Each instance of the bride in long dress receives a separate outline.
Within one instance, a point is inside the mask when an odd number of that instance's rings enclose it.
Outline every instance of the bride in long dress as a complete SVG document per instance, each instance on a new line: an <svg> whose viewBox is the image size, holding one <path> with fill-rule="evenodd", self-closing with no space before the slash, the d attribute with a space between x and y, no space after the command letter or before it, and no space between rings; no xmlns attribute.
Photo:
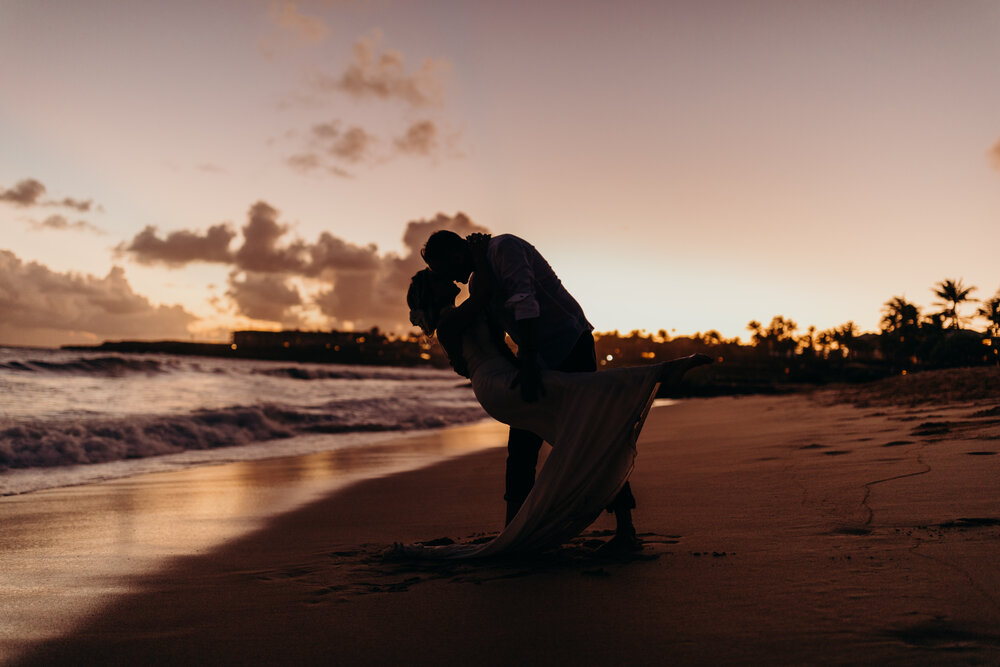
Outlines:
<svg viewBox="0 0 1000 667"><path fill-rule="evenodd" d="M413 276L407 297L411 321L428 335L436 334L456 371L470 378L475 396L489 415L501 422L536 433L553 447L530 493L515 517L496 538L484 544L435 546L407 545L402 548L409 555L431 558L470 558L536 551L559 545L578 534L595 520L623 486L632 470L639 433L660 383L677 383L688 369L712 362L706 355L696 355L648 366L621 368L595 373L567 373L545 370L542 374L543 396L531 404L524 401L515 385L518 363L504 341L502 332L492 326L483 309L489 295L489 284L475 276L470 297L456 307L455 298L460 290L451 281L425 269Z"/></svg>

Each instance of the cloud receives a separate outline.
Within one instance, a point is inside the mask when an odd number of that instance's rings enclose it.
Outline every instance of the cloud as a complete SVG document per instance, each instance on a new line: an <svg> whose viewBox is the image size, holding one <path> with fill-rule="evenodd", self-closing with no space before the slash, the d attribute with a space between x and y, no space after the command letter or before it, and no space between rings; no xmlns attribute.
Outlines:
<svg viewBox="0 0 1000 667"><path fill-rule="evenodd" d="M37 262L24 262L11 251L0 250L0 333L0 343L18 345L57 344L61 342L116 338L187 338L188 328L197 318L180 306L153 305L147 298L134 292L125 277L124 269L115 265L104 278L88 274L58 273Z"/></svg>
<svg viewBox="0 0 1000 667"><path fill-rule="evenodd" d="M385 329L408 330L408 310L405 304L405 295L412 275L425 266L420 251L430 234L440 229L449 229L463 236L476 232L488 233L488 229L475 223L461 212L452 217L440 213L433 218L408 222L403 235L405 252L402 256L392 253L378 256L378 264L369 270L337 270L328 275L329 286L317 295L314 302L322 314L329 318L333 325L347 321L359 328L365 328L376 325Z"/></svg>
<svg viewBox="0 0 1000 667"><path fill-rule="evenodd" d="M376 325L386 329L409 330L408 310L405 306L405 295L411 276L424 266L420 251L430 234L439 229L449 229L461 235L489 231L462 213L407 222L403 235L404 253L380 253L377 246L353 244L328 232L321 233L313 243L291 235L290 225L279 222L279 211L265 202L259 201L248 210L248 220L241 230L243 238L240 247L231 253L227 249L233 233L224 223L203 232L185 230L172 233L161 239L153 227L147 227L129 243L119 246L119 251L145 263L163 263L173 267L196 261L209 261L227 265L231 270L227 295L239 312L253 318L289 324L298 322L304 313L312 312L324 319L327 326L343 326L348 323L360 328ZM217 245L206 242L211 236L218 236ZM210 247L214 254L201 250Z"/></svg>
<svg viewBox="0 0 1000 667"><path fill-rule="evenodd" d="M999 171L1000 171L1000 140L998 140L987 153L993 167Z"/></svg>
<svg viewBox="0 0 1000 667"><path fill-rule="evenodd" d="M0 201L4 201L12 203L19 206L25 207L40 204L39 199L46 191L46 187L40 182L35 179L28 178L19 182L12 188L0 191Z"/></svg>
<svg viewBox="0 0 1000 667"><path fill-rule="evenodd" d="M21 207L40 206L51 206L71 208L83 212L91 211L92 206L92 200L81 200L65 196L62 200L42 200L41 198L47 191L46 186L36 179L28 178L20 181L11 189L0 189L0 201L8 202ZM97 207L102 211L102 207Z"/></svg>
<svg viewBox="0 0 1000 667"><path fill-rule="evenodd" d="M242 230L244 238L243 245L236 251L234 259L237 267L244 270L263 273L302 272L306 266L306 247L304 242L296 239L284 245L280 245L281 239L290 228L277 221L278 211L265 202L260 201L251 206L248 215L248 221Z"/></svg>
<svg viewBox="0 0 1000 667"><path fill-rule="evenodd" d="M302 46L320 43L326 39L329 34L329 30L322 18L303 15L299 11L296 2L272 2L269 11L269 16L273 29L269 35L259 41L258 47L265 56L269 58L276 56L279 52Z"/></svg>
<svg viewBox="0 0 1000 667"><path fill-rule="evenodd" d="M148 265L160 263L176 268L192 262L227 263L232 261L233 256L229 249L230 242L237 234L226 224L219 224L211 227L203 234L184 230L172 232L162 239L158 237L155 226L147 226L127 244L123 243L116 247L118 255L129 254L139 263Z"/></svg>
<svg viewBox="0 0 1000 667"><path fill-rule="evenodd" d="M323 164L321 157L315 153L300 153L288 157L285 161L289 166L295 170L303 173L312 171L320 168Z"/></svg>
<svg viewBox="0 0 1000 667"><path fill-rule="evenodd" d="M403 136L395 140L394 144L400 152L421 155L429 155L437 146L438 129L432 121L425 120L412 124Z"/></svg>
<svg viewBox="0 0 1000 667"><path fill-rule="evenodd" d="M61 199L63 200L46 202L45 205L52 206L60 206L75 209L82 212L89 212L92 206L92 200L79 200L68 197Z"/></svg>
<svg viewBox="0 0 1000 667"><path fill-rule="evenodd" d="M342 131L339 119L328 122L313 125L309 134L309 152L288 157L286 162L295 169L302 171L309 171L324 165L319 153L330 156L336 160L352 163L359 163L371 154L372 150L378 139L357 124Z"/></svg>
<svg viewBox="0 0 1000 667"><path fill-rule="evenodd" d="M346 163L352 165L382 163L400 155L431 157L438 153L442 143L453 147L458 135L443 137L437 124L430 120L423 120L411 124L402 135L392 140L389 150L385 150L383 142L376 136L357 125L342 130L341 120L333 120L315 125L309 130L306 150L288 157L284 160L290 168L301 173L312 173L322 169L341 177L354 177L342 165ZM380 144L384 149L379 151Z"/></svg>
<svg viewBox="0 0 1000 667"><path fill-rule="evenodd" d="M71 222L62 215L52 215L42 221L30 221L31 225L36 229L41 230L45 229L58 230L69 230L86 231L100 235L107 234L104 230L84 220L79 220Z"/></svg>
<svg viewBox="0 0 1000 667"><path fill-rule="evenodd" d="M254 319L277 322L286 327L297 327L300 323L300 318L291 312L293 308L302 305L303 301L297 288L289 284L288 280L276 279L273 275L250 272L233 271L229 277L229 288L226 293L235 304L239 313Z"/></svg>
<svg viewBox="0 0 1000 667"><path fill-rule="evenodd" d="M310 277L320 276L328 272L374 271L379 267L380 261L376 244L372 244L362 247L347 242L327 232L323 232L315 244L309 246L310 261L307 273Z"/></svg>
<svg viewBox="0 0 1000 667"><path fill-rule="evenodd" d="M354 163L361 161L368 153L374 141L374 137L366 132L363 128L356 126L349 129L332 143L328 148L328 152L335 157Z"/></svg>
<svg viewBox="0 0 1000 667"><path fill-rule="evenodd" d="M425 59L419 68L411 72L407 72L403 55L398 51L390 49L381 49L382 34L378 30L362 37L355 43L352 60L339 77L319 76L314 83L322 90L339 91L360 99L371 98L403 101L415 107L440 105L443 101L445 92L444 76L450 67L449 63L443 60Z"/></svg>

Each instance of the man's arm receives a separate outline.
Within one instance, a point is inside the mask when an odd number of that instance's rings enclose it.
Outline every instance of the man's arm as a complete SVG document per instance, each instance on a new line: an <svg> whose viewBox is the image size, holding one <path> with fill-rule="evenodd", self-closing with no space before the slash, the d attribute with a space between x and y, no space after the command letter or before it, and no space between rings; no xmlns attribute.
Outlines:
<svg viewBox="0 0 1000 667"><path fill-rule="evenodd" d="M526 402L531 403L536 401L546 393L541 380L541 368L538 362L538 342L539 318L534 318L518 320L519 336L521 340L518 345L518 372L511 384L512 389L519 386L522 399Z"/></svg>
<svg viewBox="0 0 1000 667"><path fill-rule="evenodd" d="M518 373L510 388L520 386L521 397L528 403L536 401L546 393L540 377L541 370L538 354L538 343L540 336L540 309L536 296L536 282L533 264L528 254L530 246L510 238L497 247L493 267L506 298L504 306L510 310L516 323L516 335L518 347Z"/></svg>

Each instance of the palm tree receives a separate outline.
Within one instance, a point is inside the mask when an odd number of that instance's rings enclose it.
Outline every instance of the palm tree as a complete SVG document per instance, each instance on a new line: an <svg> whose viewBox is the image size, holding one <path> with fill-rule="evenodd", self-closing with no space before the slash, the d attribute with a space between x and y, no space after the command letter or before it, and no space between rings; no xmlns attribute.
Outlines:
<svg viewBox="0 0 1000 667"><path fill-rule="evenodd" d="M849 357L856 337L859 333L854 321L848 321L833 331L833 339L837 342L839 347L843 350L842 356Z"/></svg>
<svg viewBox="0 0 1000 667"><path fill-rule="evenodd" d="M992 299L982 301L982 306L978 309L976 314L984 318L988 321L988 332L992 337L996 337L1000 336L1000 290Z"/></svg>
<svg viewBox="0 0 1000 667"><path fill-rule="evenodd" d="M884 353L897 365L905 369L917 361L915 355L920 344L921 333L919 308L902 297L896 296L884 304L882 319L880 323L881 329L880 343Z"/></svg>
<svg viewBox="0 0 1000 667"><path fill-rule="evenodd" d="M987 332L990 336L991 340L984 340L985 343L992 344L991 352L1000 367L1000 351L997 347L998 342L1000 342L1000 290L994 297L988 300L984 300L981 307L977 311L977 315L985 318L988 322Z"/></svg>
<svg viewBox="0 0 1000 667"><path fill-rule="evenodd" d="M960 279L956 281L949 279L945 279L936 285L932 290L937 297L943 301L936 303L944 307L940 314L951 321L951 329L960 329L962 318L958 313L958 306L965 302L975 301L969 295L978 288L973 286L965 287Z"/></svg>
<svg viewBox="0 0 1000 667"><path fill-rule="evenodd" d="M880 324L883 332L888 334L905 331L910 328L915 328L919 326L919 307L909 302L904 297L896 296L884 304L883 315Z"/></svg>
<svg viewBox="0 0 1000 667"><path fill-rule="evenodd" d="M746 327L752 333L751 340L753 345L757 347L763 339L762 326L760 322L753 319Z"/></svg>

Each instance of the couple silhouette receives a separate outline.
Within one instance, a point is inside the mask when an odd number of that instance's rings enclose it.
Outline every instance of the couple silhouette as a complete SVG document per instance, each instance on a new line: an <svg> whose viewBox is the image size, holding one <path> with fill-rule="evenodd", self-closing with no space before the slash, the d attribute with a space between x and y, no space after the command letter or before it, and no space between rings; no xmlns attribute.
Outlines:
<svg viewBox="0 0 1000 667"><path fill-rule="evenodd" d="M616 516L616 534L602 549L608 552L628 552L642 549L631 516L636 505L628 479L634 462L636 441L660 383L677 384L688 369L711 362L709 356L696 355L652 365L597 372L593 329L578 302L568 292L543 256L528 242L514 235L473 234L465 238L446 229L431 234L421 252L428 267L413 276L407 295L411 323L438 339L457 373L470 378L475 395L489 415L510 426L506 467L506 519L504 531L485 545L403 546L410 555L434 558L480 557L540 550L560 544L584 530L604 509ZM537 459L543 440L553 447L536 480ZM455 283L469 283L469 297L457 305L454 301L460 290ZM516 344L516 356L506 342L507 335Z"/></svg>

